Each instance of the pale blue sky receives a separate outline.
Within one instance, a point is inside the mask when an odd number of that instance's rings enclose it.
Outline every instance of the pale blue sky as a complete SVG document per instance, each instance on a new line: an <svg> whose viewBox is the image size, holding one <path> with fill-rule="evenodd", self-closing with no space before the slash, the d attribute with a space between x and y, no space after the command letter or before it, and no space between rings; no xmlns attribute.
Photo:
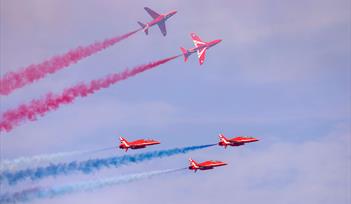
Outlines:
<svg viewBox="0 0 351 204"><path fill-rule="evenodd" d="M174 9L179 12L167 21L168 35L164 38L156 27L151 28L149 36L139 33L116 45L79 63L15 92L9 96L1 97L1 112L22 103L41 96L50 91L58 92L81 81L88 81L123 69L180 53L179 46L193 47L189 32L195 32L205 40L221 38L222 42L208 51L206 62L200 67L194 55L185 64L181 58L144 73L84 99L78 99L72 104L50 113L35 122L27 122L10 132L1 135L1 154L3 158L14 158L19 156L108 147L117 144L119 134L128 138L151 137L161 140L162 144L149 150L217 142L217 133L222 132L228 136L249 135L261 138L260 142L237 148L226 149L214 148L185 155L147 162L116 169L104 170L93 175L76 175L45 180L37 183L26 182L15 188L20 189L32 186L70 183L107 176L186 166L189 155L198 160L214 159L226 161L229 165L215 170L196 174L186 172L110 188L87 194L81 193L50 200L50 203L164 203L213 203L217 202L244 203L350 203L350 169L351 59L350 2L346 0L232 1L228 0L210 1L156 1L84 0L71 1L47 0L11 1L1 0L0 66L2 74L65 52L69 49L125 33L138 28L136 21L146 22L151 19L142 7L148 6L160 12L167 12ZM121 150L91 156L122 155ZM48 203L47 199L32 203Z"/></svg>

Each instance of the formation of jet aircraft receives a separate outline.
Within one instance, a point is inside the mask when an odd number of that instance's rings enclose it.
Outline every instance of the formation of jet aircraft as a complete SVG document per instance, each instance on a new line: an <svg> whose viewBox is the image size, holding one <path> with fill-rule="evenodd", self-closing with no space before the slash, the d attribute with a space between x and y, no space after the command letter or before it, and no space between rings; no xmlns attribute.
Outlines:
<svg viewBox="0 0 351 204"><path fill-rule="evenodd" d="M185 62L187 62L189 56L193 54L193 53L197 53L197 54L200 66L201 65L205 62L206 51L210 48L214 46L222 41L221 39L217 39L209 42L206 42L200 39L200 38L197 34L193 33L190 33L191 37L195 46L194 48L186 49L182 47L181 48L182 53L184 57ZM159 28L164 37L165 36L167 35L167 31L165 23L172 16L178 12L176 11L171 11L165 14L160 14L151 9L147 7L143 7L149 15L153 18L153 20L147 23L143 23L138 21L138 23L142 28L147 36L149 32L149 28L157 24Z"/></svg>
<svg viewBox="0 0 351 204"><path fill-rule="evenodd" d="M138 149L145 148L148 146L160 144L160 142L156 140L148 139L140 139L133 141L129 142L125 139L122 137L120 137L120 144L118 148L123 149L127 152L129 148L132 149ZM223 134L219 134L219 140L218 145L220 146L224 146L225 148L228 146L240 146L245 144L248 143L259 141L259 140L253 137L244 136L240 136L233 138L227 139ZM196 172L198 170L208 170L212 169L216 167L227 165L228 164L221 161L218 161L210 160L199 163L190 158L189 159L190 164L188 168L188 169L193 170Z"/></svg>
<svg viewBox="0 0 351 204"><path fill-rule="evenodd" d="M221 39L218 39L207 42L202 40L196 33L190 33L193 42L195 47L188 49L182 47L180 48L185 62L187 62L189 56L195 53L197 53L199 63L201 66L204 62L206 57L206 51L210 48L216 45L222 41ZM160 14L153 10L147 7L143 7L146 11L152 18L151 22L143 23L138 21L138 23L147 36L149 32L149 30L152 26L157 25L163 35L163 36L167 36L166 21L178 12L174 10L164 14ZM232 147L245 145L246 143L250 143L260 141L253 137L243 136L239 136L232 138L226 138L223 134L219 134L219 140L218 145L227 148L227 146L232 146ZM119 148L128 151L128 149L138 149L145 148L148 146L160 144L160 142L155 140L149 139L141 139L129 142L121 136ZM199 170L209 170L218 167L227 165L227 163L220 161L209 160L199 163L190 158L189 159L190 164L188 169L196 171Z"/></svg>

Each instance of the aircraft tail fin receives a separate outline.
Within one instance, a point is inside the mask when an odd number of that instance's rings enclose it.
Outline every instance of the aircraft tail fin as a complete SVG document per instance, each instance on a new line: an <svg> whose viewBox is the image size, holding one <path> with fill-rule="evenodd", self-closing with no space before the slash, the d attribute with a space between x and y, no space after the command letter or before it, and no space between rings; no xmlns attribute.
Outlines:
<svg viewBox="0 0 351 204"><path fill-rule="evenodd" d="M180 47L180 48L182 52L184 57L184 61L187 62L189 55L188 51L184 48L182 47Z"/></svg>
<svg viewBox="0 0 351 204"><path fill-rule="evenodd" d="M128 143L128 141L122 137L119 137L120 141L120 143L126 145L124 146L129 146Z"/></svg>
<svg viewBox="0 0 351 204"><path fill-rule="evenodd" d="M142 22L138 21L137 23L142 27L146 35L148 35L148 29L147 25L143 24Z"/></svg>
<svg viewBox="0 0 351 204"><path fill-rule="evenodd" d="M198 164L191 158L189 158L190 165L194 167L198 167Z"/></svg>
<svg viewBox="0 0 351 204"><path fill-rule="evenodd" d="M219 136L220 140L224 142L228 140L227 139L224 135L225 134L220 133L222 134L219 134Z"/></svg>

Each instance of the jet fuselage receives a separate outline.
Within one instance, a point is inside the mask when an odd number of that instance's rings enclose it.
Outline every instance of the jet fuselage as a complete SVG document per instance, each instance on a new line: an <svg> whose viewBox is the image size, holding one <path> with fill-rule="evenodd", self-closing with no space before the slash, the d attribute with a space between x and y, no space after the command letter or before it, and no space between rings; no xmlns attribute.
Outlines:
<svg viewBox="0 0 351 204"><path fill-rule="evenodd" d="M189 54L191 54L197 52L199 50L203 50L201 49L207 48L207 49L214 46L222 41L221 39L216 39L218 40L214 40L206 43L197 47L194 47L187 50Z"/></svg>
<svg viewBox="0 0 351 204"><path fill-rule="evenodd" d="M144 29L144 30L149 28L160 23L160 22L164 22L169 18L178 12L176 11L172 11L166 14L162 14L160 15L156 18L149 22L145 24L147 26Z"/></svg>

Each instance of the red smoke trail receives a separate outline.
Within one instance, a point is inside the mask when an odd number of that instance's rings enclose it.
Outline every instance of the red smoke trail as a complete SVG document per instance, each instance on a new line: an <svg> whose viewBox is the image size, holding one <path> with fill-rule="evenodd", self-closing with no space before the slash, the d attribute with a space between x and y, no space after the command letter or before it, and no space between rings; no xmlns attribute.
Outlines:
<svg viewBox="0 0 351 204"><path fill-rule="evenodd" d="M0 131L6 131L8 132L14 128L12 127L19 125L21 121L28 119L33 121L39 116L43 116L49 111L57 109L60 105L65 104L69 104L73 102L77 97L85 97L103 88L107 88L112 85L118 82L134 76L145 71L153 68L172 60L180 56L180 55L167 58L146 64L137 66L132 69L127 69L119 73L109 75L101 79L91 81L88 85L83 83L64 90L62 94L58 95L54 95L53 93L49 93L41 99L33 100L27 104L23 104L16 108L11 110L6 111L2 116L0 123Z"/></svg>
<svg viewBox="0 0 351 204"><path fill-rule="evenodd" d="M70 51L65 54L53 57L39 64L34 64L15 72L10 72L4 75L0 80L0 95L7 95L16 89L20 88L44 77L48 74L51 74L72 64L76 63L80 60L107 48L127 38L140 30L140 29L136 30L121 36L112 38L83 47L79 47Z"/></svg>

